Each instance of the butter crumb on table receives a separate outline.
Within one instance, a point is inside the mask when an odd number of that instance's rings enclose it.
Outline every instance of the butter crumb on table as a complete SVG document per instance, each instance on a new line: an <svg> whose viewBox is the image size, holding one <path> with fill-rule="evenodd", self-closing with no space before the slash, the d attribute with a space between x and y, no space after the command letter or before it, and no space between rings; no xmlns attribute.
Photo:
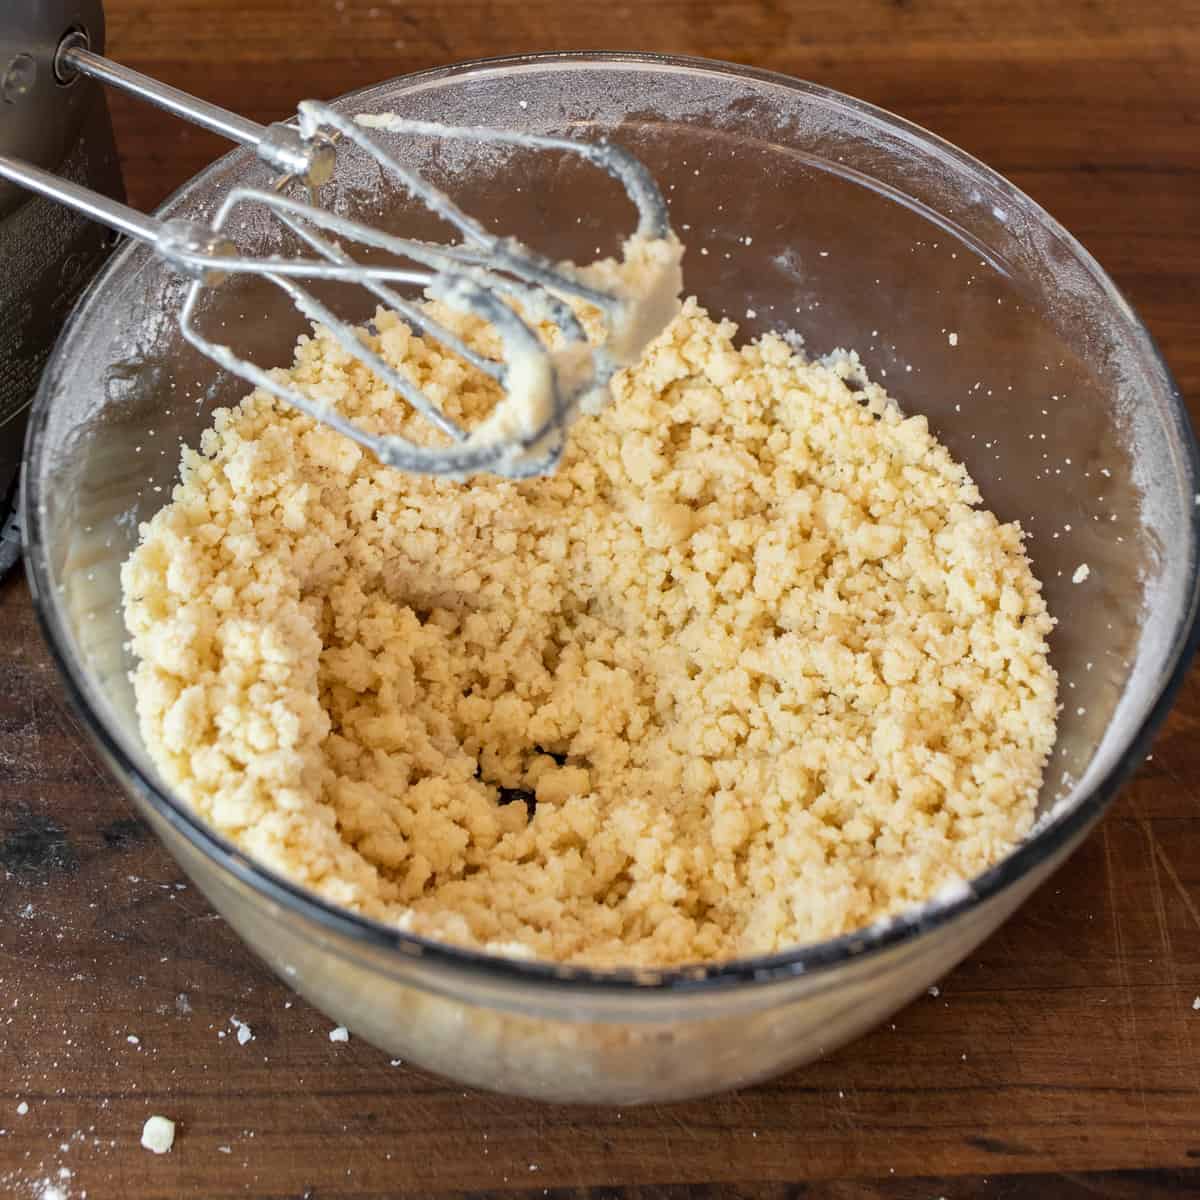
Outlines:
<svg viewBox="0 0 1200 1200"><path fill-rule="evenodd" d="M175 1122L163 1116L153 1115L145 1121L141 1137L141 1145L155 1154L161 1155L170 1151L174 1143L175 1131Z"/></svg>
<svg viewBox="0 0 1200 1200"><path fill-rule="evenodd" d="M1046 657L1050 621L1016 524L1000 524L921 416L907 417L849 354L829 363L810 362L773 334L739 348L732 323L714 322L692 300L637 365L615 377L611 404L576 424L555 476L518 482L487 477L460 483L408 476L380 465L347 439L259 393L226 411L183 458L181 482L123 569L140 728L163 777L200 815L251 855L332 902L421 935L504 954L595 965L658 966L772 952L838 935L915 904L995 863L1028 831L1055 728L1056 679ZM438 437L320 329L299 344L292 379L368 429ZM493 382L382 311L369 342L460 422L481 421L500 397ZM442 309L435 314L483 352L494 350L486 326Z"/></svg>

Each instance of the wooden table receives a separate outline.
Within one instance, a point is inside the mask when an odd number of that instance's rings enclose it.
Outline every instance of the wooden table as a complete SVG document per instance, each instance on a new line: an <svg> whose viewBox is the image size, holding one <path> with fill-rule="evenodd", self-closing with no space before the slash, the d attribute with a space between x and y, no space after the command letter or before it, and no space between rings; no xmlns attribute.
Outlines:
<svg viewBox="0 0 1200 1200"><path fill-rule="evenodd" d="M463 1194L866 1198L1167 1196L1200 1192L1200 891L1199 676L1194 675L1152 754L1099 831L1025 910L940 986L881 1030L820 1063L754 1090L696 1103L623 1112L549 1107L465 1091L388 1059L362 1042L330 1043L328 1022L265 973L135 819L88 749L36 632L27 591L19 576L0 585L0 1197L22 1200L268 1197L321 1199ZM772 67L846 91L913 118L989 162L1042 202L1096 253L1149 322L1191 403L1200 406L1200 4L1195 0L1012 0L1001 6L970 0L633 0L588 4L570 0L108 0L109 50L116 58L261 120L284 118L303 95L331 96L367 82L453 59L533 50L601 47L685 52ZM112 102L132 202L150 206L225 148L218 140L116 96ZM158 1111L180 1122L175 1151L159 1159L138 1147L143 1119ZM249 1024L254 1040L239 1045L231 1017Z"/></svg>

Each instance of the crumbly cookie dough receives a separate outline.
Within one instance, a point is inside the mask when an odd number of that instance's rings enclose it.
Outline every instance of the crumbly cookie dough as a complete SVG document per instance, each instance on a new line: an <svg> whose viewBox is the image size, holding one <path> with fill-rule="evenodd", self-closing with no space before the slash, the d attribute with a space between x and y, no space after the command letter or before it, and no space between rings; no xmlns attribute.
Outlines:
<svg viewBox="0 0 1200 1200"><path fill-rule="evenodd" d="M1015 524L1000 524L920 415L907 418L848 354L826 364L804 360L773 335L739 349L733 324L713 321L691 300L636 367L616 377L612 404L576 424L558 474L528 481L442 482L385 469L347 440L260 393L219 414L197 450L186 450L174 499L148 523L123 575L142 735L164 779L206 820L256 858L333 902L429 937L516 955L588 964L657 966L770 952L847 932L919 901L1001 858L1029 827L1056 720L1056 678L1045 657L1050 620ZM422 424L320 330L300 343L290 377L369 428L420 437ZM498 400L493 384L383 312L371 343L463 422L480 419ZM440 313L486 351L488 332L474 321Z"/></svg>

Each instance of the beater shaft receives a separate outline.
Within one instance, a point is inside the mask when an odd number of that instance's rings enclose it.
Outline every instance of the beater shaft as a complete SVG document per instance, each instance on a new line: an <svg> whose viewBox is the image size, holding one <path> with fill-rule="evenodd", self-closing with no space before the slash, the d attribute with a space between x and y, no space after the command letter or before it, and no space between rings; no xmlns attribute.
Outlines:
<svg viewBox="0 0 1200 1200"><path fill-rule="evenodd" d="M320 187L332 176L334 161L333 147L323 142L306 140L291 126L281 123L264 126L93 52L88 48L86 34L73 31L62 40L55 59L55 72L63 82L69 82L75 73L80 73L145 100L171 113L238 143L253 148L261 159L280 175L299 178L313 187Z"/></svg>

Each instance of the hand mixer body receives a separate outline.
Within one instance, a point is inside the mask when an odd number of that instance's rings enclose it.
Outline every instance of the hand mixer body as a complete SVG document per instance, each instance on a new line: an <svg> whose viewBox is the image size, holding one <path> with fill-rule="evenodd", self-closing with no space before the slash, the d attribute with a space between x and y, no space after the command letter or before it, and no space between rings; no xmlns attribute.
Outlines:
<svg viewBox="0 0 1200 1200"><path fill-rule="evenodd" d="M0 525L10 531L0 535L0 574L17 559L18 545L13 518L27 411L45 362L78 295L103 262L116 240L111 231L66 207L0 180ZM93 46L103 43L104 23L100 0L6 0L0 7L0 153L18 155L67 179L114 198L123 198L123 188L104 91L96 82L79 76L67 85L57 79L53 60L65 31L85 29Z"/></svg>

